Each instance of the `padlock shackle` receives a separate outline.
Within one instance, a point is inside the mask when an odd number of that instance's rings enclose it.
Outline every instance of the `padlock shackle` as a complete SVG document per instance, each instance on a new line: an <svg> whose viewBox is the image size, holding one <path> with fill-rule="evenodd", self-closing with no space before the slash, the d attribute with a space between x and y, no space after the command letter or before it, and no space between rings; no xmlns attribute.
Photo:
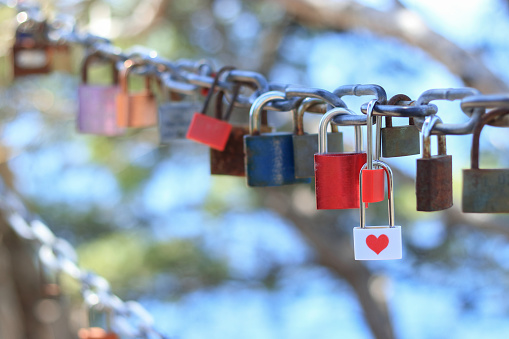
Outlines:
<svg viewBox="0 0 509 339"><path fill-rule="evenodd" d="M318 154L322 154L327 153L327 127L334 117L345 114L356 114L348 108L340 107L335 107L323 115L320 121L319 127L318 138ZM361 131L360 126L356 126L355 135L356 133L356 145L355 143L356 152L360 151L358 148L360 143L362 146L362 135Z"/></svg>
<svg viewBox="0 0 509 339"><path fill-rule="evenodd" d="M374 163L378 166L383 168L385 172L387 177L388 187L388 209L389 225L391 228L395 227L394 208L393 193L393 173L390 167L384 162L379 160L375 160ZM362 192L362 174L364 169L367 169L367 163L361 169L359 174L360 204L360 228L366 228L365 221L365 206L363 201Z"/></svg>
<svg viewBox="0 0 509 339"><path fill-rule="evenodd" d="M431 133L436 123L441 121L440 117L434 115L426 117L422 126L422 143L423 151L422 151L424 159L429 159L431 156L431 140L430 142ZM446 135L438 135L438 155L446 155Z"/></svg>
<svg viewBox="0 0 509 339"><path fill-rule="evenodd" d="M264 93L257 97L251 106L250 111L249 129L250 135L259 135L260 133L259 127L261 124L261 112L264 106L271 101L280 99L281 100L285 100L285 93L278 91L270 91Z"/></svg>
<svg viewBox="0 0 509 339"><path fill-rule="evenodd" d="M224 73L233 71L236 68L232 66L225 66L218 70L217 72L214 76L214 79L211 86L208 90L207 95L205 99L202 107L201 114L202 114L206 115L210 102L212 98L219 83L219 79Z"/></svg>
<svg viewBox="0 0 509 339"><path fill-rule="evenodd" d="M480 135L484 126L496 120L505 115L509 115L509 108L499 108L501 109L496 109L484 114L479 123L476 127L473 134L471 154L471 169L479 169L479 153Z"/></svg>
<svg viewBox="0 0 509 339"><path fill-rule="evenodd" d="M435 89L428 90L422 93L416 101L416 106L427 104L434 100L446 100L451 101L463 99L466 97L481 94L477 89L465 87L466 88L457 88ZM485 112L485 108L478 107L476 108L471 108L471 112L466 113L470 118L467 122L458 124L441 124L443 123L437 124L434 128L434 134L443 134L460 135L471 134ZM421 117L415 117L415 122L417 127L422 130L422 125L424 122L425 118Z"/></svg>
<svg viewBox="0 0 509 339"><path fill-rule="evenodd" d="M397 94L392 97L389 100L387 104L390 105L398 105L402 102L411 102L412 100L407 95L403 94ZM392 122L392 117L390 116L385 116L385 128L389 128L393 127ZM409 116L409 122L412 126L413 124L413 118ZM371 113L374 113L374 109L373 112Z"/></svg>
<svg viewBox="0 0 509 339"><path fill-rule="evenodd" d="M367 123L367 145L366 149L367 155L367 169L369 170L373 169L373 160L379 160L381 156L381 147L380 143L381 139L381 117L379 116L376 117L376 136L375 134L376 142L376 151L375 158L373 158L373 153L372 149L373 147L372 142L373 140L372 135L372 131L373 115L374 107L377 103L377 99L373 99L368 103L368 107L366 119Z"/></svg>
<svg viewBox="0 0 509 339"><path fill-rule="evenodd" d="M308 112L310 113L325 114L327 111L325 102L321 99L315 98L305 98L300 104L297 108L293 110L294 130L295 135L305 135L304 128L304 113ZM332 132L338 132L337 125L331 123L331 128ZM314 111L307 111L311 108L315 107L319 105L319 109Z"/></svg>
<svg viewBox="0 0 509 339"><path fill-rule="evenodd" d="M216 98L215 117L220 120L229 121L231 115L233 111L235 102L240 94L240 90L241 84L239 83L235 83L232 90L232 95L230 103L228 104L228 108L226 112L223 117L222 110L223 112L223 99L225 94L224 90L220 90L217 95Z"/></svg>
<svg viewBox="0 0 509 339"><path fill-rule="evenodd" d="M84 59L81 66L81 80L83 84L88 84L88 69L93 62L93 61L98 60L111 63L113 84L116 85L119 81L119 73L114 60L108 59L102 56L97 52L93 52L87 54Z"/></svg>
<svg viewBox="0 0 509 339"><path fill-rule="evenodd" d="M118 74L118 77L120 85L120 91L123 93L128 94L128 79L130 74L134 68L141 65L136 63L132 60L128 59L122 63L122 67ZM145 88L148 92L152 92L151 87L151 75L147 75L146 77L145 75Z"/></svg>

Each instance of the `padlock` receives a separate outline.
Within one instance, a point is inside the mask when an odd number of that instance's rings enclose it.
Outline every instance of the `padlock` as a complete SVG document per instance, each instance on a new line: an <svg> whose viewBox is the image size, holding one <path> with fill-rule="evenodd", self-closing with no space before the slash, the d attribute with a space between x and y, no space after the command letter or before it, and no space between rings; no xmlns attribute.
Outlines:
<svg viewBox="0 0 509 339"><path fill-rule="evenodd" d="M243 141L245 135L249 135L249 125L240 125L232 124L232 127L229 138L223 151L221 151L211 148L210 151L210 173L214 175L222 175L245 176L244 151L244 146ZM224 91L219 91L216 97L216 106L215 110L217 119L228 121L233 109L234 103L239 93L240 88L240 84L234 86L230 104L225 116L222 115L222 103L224 95ZM262 118L261 133L268 133L273 130L265 123L264 125Z"/></svg>
<svg viewBox="0 0 509 339"><path fill-rule="evenodd" d="M355 260L389 260L402 258L402 249L401 226L395 226L394 216L393 187L393 176L390 167L382 161L375 160L374 164L382 167L387 175L388 189L388 204L389 226L366 226L365 217L365 208L363 203L362 190L363 183L362 176L363 172L367 166L367 164L362 167L360 175L360 213L360 227L354 227L353 232L354 248Z"/></svg>
<svg viewBox="0 0 509 339"><path fill-rule="evenodd" d="M126 60L120 70L119 74L120 92L116 95L117 117L117 125L121 127L127 127L138 128L149 127L157 124L158 109L155 96L151 88L151 80L150 76L145 76L145 89L136 93L129 93L128 86L129 75L137 64L131 60Z"/></svg>
<svg viewBox="0 0 509 339"><path fill-rule="evenodd" d="M201 109L201 105L197 98L196 93L192 92L192 95L189 95L183 98L177 93L173 91L165 85L161 84L161 92L166 94L163 99L158 108L158 119L159 141L161 145L167 145L176 140L186 139L186 135L192 120L194 112Z"/></svg>
<svg viewBox="0 0 509 339"><path fill-rule="evenodd" d="M72 54L70 45L65 43L55 44L51 45L51 59L52 63L51 65L52 71L59 71L68 73L72 72Z"/></svg>
<svg viewBox="0 0 509 339"><path fill-rule="evenodd" d="M281 99L285 99L285 93L277 91L270 91L260 95L253 103L250 110L250 134L244 137L245 164L246 172L247 185L260 187L265 186L276 186L300 183L309 183L311 179L299 179L295 178L293 145L292 138L293 133L287 132L261 133L259 129L260 123L260 114L264 105L273 100Z"/></svg>
<svg viewBox="0 0 509 339"><path fill-rule="evenodd" d="M123 128L118 127L116 119L116 103L115 98L120 90L118 83L118 72L114 61L99 57L97 54L91 53L86 56L82 63L81 70L82 83L78 86L78 101L77 130L81 133L85 133L110 136L120 135L124 132ZM104 62L110 62L112 71L112 85L92 85L88 83L88 71L90 64L97 60Z"/></svg>
<svg viewBox="0 0 509 339"><path fill-rule="evenodd" d="M355 114L348 108L336 107L326 113L320 121L318 137L318 153L314 154L315 172L315 189L317 209L342 209L359 208L359 173L362 167L366 162L366 153L362 152L362 133L361 126L355 126L355 133L356 137L355 148L355 152L351 153L328 153L327 140L327 126L335 116L346 114Z"/></svg>
<svg viewBox="0 0 509 339"><path fill-rule="evenodd" d="M484 125L499 121L505 116L509 114L509 110L505 108L493 110L485 114L474 130L471 154L471 169L463 169L463 186L462 211L469 213L509 213L509 169L479 169L479 141L481 132Z"/></svg>
<svg viewBox="0 0 509 339"><path fill-rule="evenodd" d="M322 100L314 98L306 98L298 108L294 110L294 134L292 138L293 142L295 169L295 176L298 178L312 178L314 175L314 156L318 151L318 134L308 134L304 132L303 123L303 116L307 109L315 105L323 103ZM332 153L337 152L343 152L343 134L337 130L337 125L331 124L332 133L327 133L327 145L328 151Z"/></svg>
<svg viewBox="0 0 509 339"><path fill-rule="evenodd" d="M84 327L79 329L78 334L78 339L119 339L119 336L111 330L112 314L113 310L107 309L103 306L98 311L99 305L95 304L92 305L86 304L86 317L87 325Z"/></svg>
<svg viewBox="0 0 509 339"><path fill-rule="evenodd" d="M367 116L367 156L366 169L362 172L362 177L364 184L362 190L363 201L366 203L370 203L382 201L384 198L384 170L381 168L373 168L373 160L380 160L379 159L380 154L377 152L375 159L373 159L372 132L373 111L377 100L373 99L368 103ZM381 118L377 116L376 119L377 130L376 137L378 146L379 141ZM380 147L376 147L377 151L379 151Z"/></svg>
<svg viewBox="0 0 509 339"><path fill-rule="evenodd" d="M382 148L382 157L398 157L419 154L420 152L420 145L419 130L414 124L413 118L409 117L409 125L393 127L392 124L392 117L386 115L385 120L385 128L381 128ZM407 95L397 94L399 95L394 96L389 100L388 105L397 105L399 101L412 101Z"/></svg>
<svg viewBox="0 0 509 339"><path fill-rule="evenodd" d="M434 211L443 210L449 208L453 205L452 186L452 156L446 154L446 135L438 135L438 155L434 156L430 156L430 137L433 127L437 121L442 121L436 114L426 117L422 127L423 147L423 157L417 160L416 189L417 205L417 211Z"/></svg>
<svg viewBox="0 0 509 339"><path fill-rule="evenodd" d="M196 112L194 115L187 133L186 138L209 146L214 149L221 151L225 149L228 140L232 129L232 125L226 121L225 121L212 117L206 115L209 104L217 86L220 76L226 72L230 71L235 68L227 66L219 70L215 75L214 82L208 92L201 112Z"/></svg>
<svg viewBox="0 0 509 339"><path fill-rule="evenodd" d="M51 48L47 39L47 26L46 22L34 22L31 25L30 29L25 29L24 25L18 26L15 35L15 42L12 48L12 52L13 74L15 78L28 75L37 74L47 74L51 72L52 56Z"/></svg>

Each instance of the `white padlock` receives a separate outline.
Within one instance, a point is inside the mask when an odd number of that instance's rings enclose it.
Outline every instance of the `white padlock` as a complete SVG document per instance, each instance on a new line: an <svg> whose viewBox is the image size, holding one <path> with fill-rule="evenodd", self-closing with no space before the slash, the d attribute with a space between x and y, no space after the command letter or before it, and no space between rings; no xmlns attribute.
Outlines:
<svg viewBox="0 0 509 339"><path fill-rule="evenodd" d="M384 168L388 181L388 202L389 226L365 226L365 206L362 200L362 171L367 167L364 165L360 172L360 227L355 227L353 230L354 246L355 260L383 260L402 259L402 253L401 226L394 226L394 215L393 188L393 178L392 171L386 163L375 159L372 163Z"/></svg>

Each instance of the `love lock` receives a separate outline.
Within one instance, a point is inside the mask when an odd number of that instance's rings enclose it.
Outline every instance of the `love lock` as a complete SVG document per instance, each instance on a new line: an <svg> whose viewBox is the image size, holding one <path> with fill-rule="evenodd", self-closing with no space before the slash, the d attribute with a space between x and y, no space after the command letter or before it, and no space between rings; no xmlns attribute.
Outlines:
<svg viewBox="0 0 509 339"><path fill-rule="evenodd" d="M139 66L131 60L124 61L124 63L122 68L119 73L119 79L121 90L116 96L117 114L117 124L121 127L129 127L138 128L149 127L157 124L157 118L158 112L156 100L151 88L151 80L150 76L145 76L145 89L136 93L128 93L128 78L134 67Z"/></svg>
<svg viewBox="0 0 509 339"><path fill-rule="evenodd" d="M435 115L431 115L426 118L422 126L423 148L423 157L417 160L416 189L417 211L434 211L443 210L449 208L453 205L452 184L452 156L446 154L446 135L438 135L438 155L434 156L430 156L430 134L436 122L441 121L439 117Z"/></svg>
<svg viewBox="0 0 509 339"><path fill-rule="evenodd" d="M81 74L82 82L78 88L78 103L77 128L80 133L85 133L110 136L121 135L125 130L117 126L116 115L116 103L115 98L120 90L118 83L118 72L114 61L102 58L97 54L91 53L86 56L81 67ZM88 83L88 71L90 64L97 60L111 63L112 79L112 85L92 85Z"/></svg>
<svg viewBox="0 0 509 339"><path fill-rule="evenodd" d="M87 326L78 330L78 339L119 339L119 336L111 330L112 314L113 310L105 310L99 311L95 309L98 305L87 305L86 315ZM107 330L103 329L107 327Z"/></svg>
<svg viewBox="0 0 509 339"><path fill-rule="evenodd" d="M250 134L244 137L245 164L246 172L247 185L260 187L267 186L276 186L300 183L309 183L311 179L299 179L295 178L293 143L292 139L293 133L285 132L260 133L259 127L260 123L260 114L263 108L268 102L279 99L285 100L285 93L277 91L269 91L259 96L253 103L250 110Z"/></svg>
<svg viewBox="0 0 509 339"><path fill-rule="evenodd" d="M392 117L386 115L385 120L385 128L381 128L382 154L383 157L398 157L419 154L420 152L420 141L418 128L414 125L414 121L412 117L409 118L409 125L405 126L400 126L392 127ZM401 101L411 101L410 97L400 94L394 96L389 100L388 105L396 105Z"/></svg>
<svg viewBox="0 0 509 339"><path fill-rule="evenodd" d="M217 86L219 77L226 72L231 70L234 68L227 66L218 71L215 75L213 84L208 92L201 112L195 112L187 133L186 138L209 146L213 149L220 151L224 151L232 129L232 125L226 121L206 115L209 104Z"/></svg>
<svg viewBox="0 0 509 339"><path fill-rule="evenodd" d="M474 130L471 155L471 169L463 169L463 191L462 208L463 212L472 213L509 213L509 169L479 169L479 140L481 132L484 126L493 122L498 121L504 116L509 114L509 109L506 108L493 110L485 114Z"/></svg>
<svg viewBox="0 0 509 339"><path fill-rule="evenodd" d="M339 115L348 114L355 114L347 108L340 107L336 107L326 113L322 118L320 122L318 137L318 153L314 154L315 172L315 189L317 209L342 209L359 208L359 173L362 167L366 162L366 153L362 152L362 131L360 126L355 127L356 142L355 143L355 152L349 153L329 153L327 145L327 127L333 118Z"/></svg>
<svg viewBox="0 0 509 339"><path fill-rule="evenodd" d="M38 22L32 20L28 29L22 23L17 27L15 35L15 42L12 48L12 56L13 74L15 78L28 75L37 74L47 74L51 72L52 56L51 47L46 37L48 29L46 21Z"/></svg>
<svg viewBox="0 0 509 339"><path fill-rule="evenodd" d="M402 249L401 226L395 226L394 217L393 186L393 178L392 171L388 165L381 161L375 160L374 163L383 168L387 176L388 186L388 204L389 226L365 226L365 208L362 197L362 173L368 165L366 163L361 170L360 177L360 227L354 227L353 232L354 248L355 260L389 260L402 258Z"/></svg>

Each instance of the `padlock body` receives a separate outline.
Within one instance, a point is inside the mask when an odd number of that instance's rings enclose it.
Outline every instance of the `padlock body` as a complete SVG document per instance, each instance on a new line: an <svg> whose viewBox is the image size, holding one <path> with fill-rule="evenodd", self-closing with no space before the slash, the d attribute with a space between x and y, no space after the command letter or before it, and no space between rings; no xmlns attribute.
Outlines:
<svg viewBox="0 0 509 339"><path fill-rule="evenodd" d="M509 169L467 169L463 171L463 189L462 208L463 212L472 213L509 213Z"/></svg>
<svg viewBox="0 0 509 339"><path fill-rule="evenodd" d="M210 172L214 175L222 175L245 176L244 151L244 136L249 134L249 126L232 126L229 138L223 151L219 151L215 149L210 148Z"/></svg>
<svg viewBox="0 0 509 339"><path fill-rule="evenodd" d="M295 167L295 176L298 178L310 178L314 177L314 154L318 152L318 134L307 134L303 135L293 135L293 143ZM327 147L329 153L343 152L343 135L340 133L327 133Z"/></svg>
<svg viewBox="0 0 509 339"><path fill-rule="evenodd" d="M181 101L177 102L165 102L159 105L159 118L158 123L160 142L162 144L168 144L175 140L186 139L186 135L195 111L200 109L201 107L200 103L189 101Z"/></svg>
<svg viewBox="0 0 509 339"><path fill-rule="evenodd" d="M195 113L192 120L186 135L186 138L209 146L214 149L221 151L223 151L229 138L232 127L230 123L199 113Z"/></svg>
<svg viewBox="0 0 509 339"><path fill-rule="evenodd" d="M27 44L22 43L14 45L12 51L13 71L14 77L17 77L35 74L47 74L51 72L51 51L49 45L43 44Z"/></svg>
<svg viewBox="0 0 509 339"><path fill-rule="evenodd" d="M83 328L79 330L78 335L79 339L119 339L119 337L114 333L105 331L104 329L97 327L91 327L89 328Z"/></svg>
<svg viewBox="0 0 509 339"><path fill-rule="evenodd" d="M359 174L362 167L366 162L366 153L328 153L324 154L314 154L315 170L315 184L317 209L342 209L359 208Z"/></svg>
<svg viewBox="0 0 509 339"><path fill-rule="evenodd" d="M363 202L370 203L378 202L384 200L384 177L385 173L384 169L374 169L370 170L365 168L362 172L362 198Z"/></svg>
<svg viewBox="0 0 509 339"><path fill-rule="evenodd" d="M254 187L277 186L301 183L309 183L311 179L303 179L295 178L292 133L276 132L274 133L268 133L255 136L249 135L244 136L245 166L246 171L247 185Z"/></svg>
<svg viewBox="0 0 509 339"><path fill-rule="evenodd" d="M121 127L127 127L138 128L149 127L157 124L157 118L158 112L156 99L153 93L147 89L141 92L130 94L122 92L119 93L116 98L117 110L117 124Z"/></svg>
<svg viewBox="0 0 509 339"><path fill-rule="evenodd" d="M117 126L116 115L116 104L115 97L119 91L119 87L114 85L110 86L96 85L80 84L78 90L78 99L79 103L77 119L77 129L80 133L84 133L109 136L121 135L125 130Z"/></svg>
<svg viewBox="0 0 509 339"><path fill-rule="evenodd" d="M452 156L448 155L440 155L427 158L417 159L416 191L417 211L434 211L443 210L449 208L453 205L452 184Z"/></svg>
<svg viewBox="0 0 509 339"><path fill-rule="evenodd" d="M53 71L59 71L68 73L72 72L72 52L70 46L66 44L58 45L51 46L51 67Z"/></svg>
<svg viewBox="0 0 509 339"><path fill-rule="evenodd" d="M396 226L392 227L386 226L369 226L365 228L354 227L353 232L355 260L385 260L402 259L402 249L401 226Z"/></svg>
<svg viewBox="0 0 509 339"><path fill-rule="evenodd" d="M381 129L382 149L382 157L396 157L420 154L420 141L419 130L413 125L408 125L406 126L400 126L383 128Z"/></svg>

